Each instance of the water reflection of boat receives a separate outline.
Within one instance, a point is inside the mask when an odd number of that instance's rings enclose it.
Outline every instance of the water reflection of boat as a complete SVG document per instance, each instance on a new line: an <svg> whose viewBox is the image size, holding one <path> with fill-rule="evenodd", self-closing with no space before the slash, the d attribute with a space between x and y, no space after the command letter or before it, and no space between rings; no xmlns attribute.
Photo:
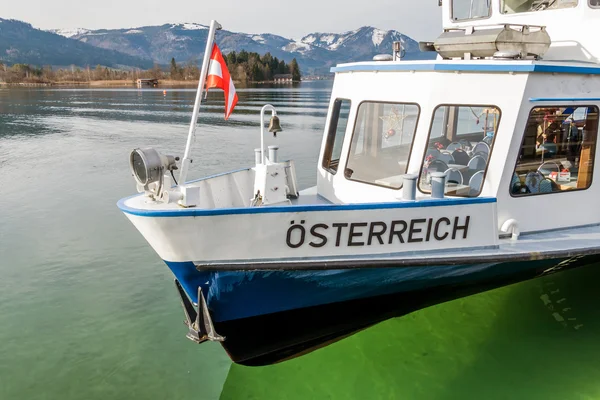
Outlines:
<svg viewBox="0 0 600 400"><path fill-rule="evenodd" d="M119 206L173 271L189 325L188 337L195 341L220 340L234 361L250 365L271 363L303 353L385 319L447 299L563 268L587 264L600 255L600 219L590 210L600 189L593 182L600 99L588 95L600 89L600 66L591 63L599 53L587 36L563 31L563 25L598 23L600 12L585 3L563 3L559 18L551 5L529 0L515 5L509 0L455 0L444 5L445 30L435 42L422 47L439 52L437 61L407 61L378 57L378 61L340 65L332 69L336 74L319 162L317 187L297 191L294 162L280 162L276 148L270 148L268 158L259 153L254 167L173 186L170 175L177 162L148 148L132 152L132 168L143 194L120 200ZM279 132L278 120L273 118L270 131Z"/></svg>

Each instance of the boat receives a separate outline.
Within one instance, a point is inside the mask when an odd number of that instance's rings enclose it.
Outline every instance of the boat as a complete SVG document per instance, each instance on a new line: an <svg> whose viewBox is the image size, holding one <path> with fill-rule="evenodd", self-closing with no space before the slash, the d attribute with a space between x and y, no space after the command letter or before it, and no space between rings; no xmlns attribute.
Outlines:
<svg viewBox="0 0 600 400"><path fill-rule="evenodd" d="M443 2L443 31L435 41L420 43L422 51L437 52L432 60L407 60L400 42L374 60L337 65L316 172L317 186L299 189L293 160L283 160L283 149L264 146L265 114L271 114L268 132L281 132L281 125L274 106L264 105L260 117L261 148L255 150L255 165L189 182L185 179L191 158L190 150L208 68L206 56L183 160L146 148L133 149L129 158L139 193L118 202L119 207L173 272L188 328L187 337L197 343L219 341L235 363L253 366L266 365L290 359L327 345L387 319L445 301L557 271L595 263L600 259L600 213L594 211L600 185L594 182L600 96L600 42L591 34L600 21L600 5L583 0L455 0ZM210 47L219 23L212 21L205 54L210 54ZM177 185L173 171L181 170Z"/></svg>

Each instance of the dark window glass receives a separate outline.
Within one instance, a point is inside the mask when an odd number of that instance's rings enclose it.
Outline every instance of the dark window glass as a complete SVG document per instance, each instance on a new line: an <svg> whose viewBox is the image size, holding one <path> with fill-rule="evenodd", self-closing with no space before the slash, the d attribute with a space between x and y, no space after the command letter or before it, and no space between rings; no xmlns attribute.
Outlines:
<svg viewBox="0 0 600 400"><path fill-rule="evenodd" d="M536 107L531 112L526 127L514 173L511 180L510 191L513 196L522 196L585 189L589 188L591 184L598 127L598 106L558 106L556 107Z"/></svg>
<svg viewBox="0 0 600 400"><path fill-rule="evenodd" d="M486 18L491 16L491 7L490 0L452 0L452 19L456 21L475 19Z"/></svg>
<svg viewBox="0 0 600 400"><path fill-rule="evenodd" d="M450 196L477 197L481 192L500 118L500 110L492 106L467 106L449 105L437 107L434 113L419 181L419 189L425 193L431 193L431 173L436 172L444 172L446 176L445 194Z"/></svg>
<svg viewBox="0 0 600 400"><path fill-rule="evenodd" d="M337 172L339 164L346 128L348 124L348 120L351 104L350 100L340 99L336 99L333 106L331 119L329 127L325 151L322 165L324 169L334 174Z"/></svg>

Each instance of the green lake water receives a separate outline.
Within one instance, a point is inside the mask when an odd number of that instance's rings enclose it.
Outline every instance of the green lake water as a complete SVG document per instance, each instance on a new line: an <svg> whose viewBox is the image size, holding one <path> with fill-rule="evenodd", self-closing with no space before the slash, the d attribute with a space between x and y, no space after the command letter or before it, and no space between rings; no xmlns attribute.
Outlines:
<svg viewBox="0 0 600 400"><path fill-rule="evenodd" d="M233 365L219 345L209 343L198 346L185 339L186 328L170 271L117 208L116 200L134 193L135 185L128 169L128 151L139 146L153 146L168 154L182 154L194 96L192 89L143 90L73 89L0 89L0 399L487 399L600 399L600 266L590 266L532 280L435 306L383 323L305 356L270 367L252 368ZM282 157L296 159L301 188L315 184L315 169L331 86L329 82L315 82L293 87L239 89L240 102L230 121L223 121L222 95L212 92L200 117L191 179L253 164L253 149L259 145L258 112L267 101L277 106L284 131L275 139L268 137L267 144L280 144Z"/></svg>

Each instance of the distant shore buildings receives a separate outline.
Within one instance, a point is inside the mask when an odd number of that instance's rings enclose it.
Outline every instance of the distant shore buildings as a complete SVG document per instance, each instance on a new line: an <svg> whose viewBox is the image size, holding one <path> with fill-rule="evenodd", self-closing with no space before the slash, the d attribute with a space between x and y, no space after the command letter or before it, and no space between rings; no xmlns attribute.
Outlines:
<svg viewBox="0 0 600 400"><path fill-rule="evenodd" d="M137 79L137 85L138 87L147 86L157 87L159 83L158 79Z"/></svg>
<svg viewBox="0 0 600 400"><path fill-rule="evenodd" d="M292 74L277 74L273 76L273 81L276 83L291 83L293 82L293 78Z"/></svg>

